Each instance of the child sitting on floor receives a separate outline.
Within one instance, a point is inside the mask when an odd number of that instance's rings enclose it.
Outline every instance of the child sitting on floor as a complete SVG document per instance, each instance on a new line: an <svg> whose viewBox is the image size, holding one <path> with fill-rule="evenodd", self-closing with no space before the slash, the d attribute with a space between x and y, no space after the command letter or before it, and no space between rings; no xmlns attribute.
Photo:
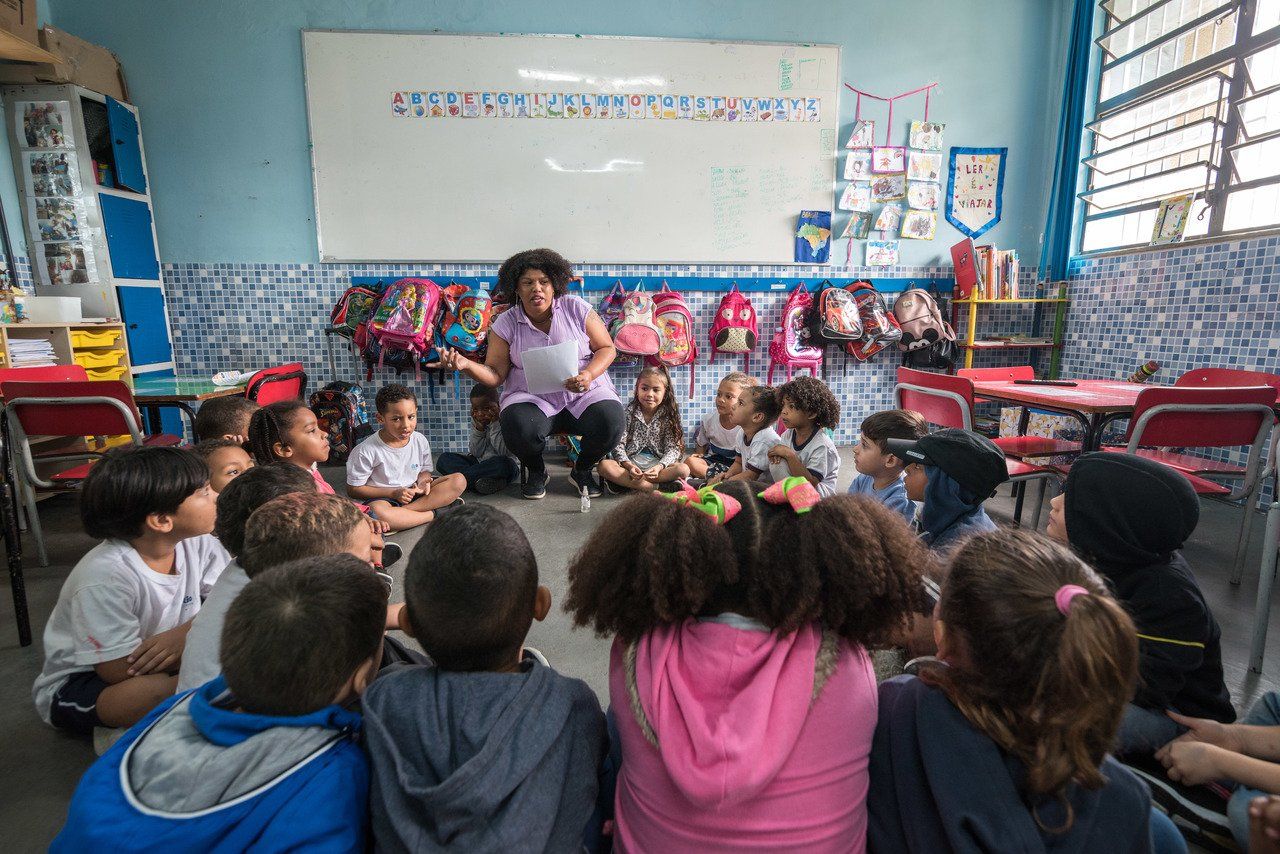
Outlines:
<svg viewBox="0 0 1280 854"><path fill-rule="evenodd" d="M928 552L892 512L871 500L841 495L822 500L808 479L793 477L765 489L739 481L663 496L635 496L611 512L601 523L608 536L592 538L570 565L567 606L576 624L615 637L610 660L610 703L620 737L621 762L616 791L615 842L623 851L861 851L866 830L867 764L876 717L876 685L866 649L900 628L919 597L919 569Z"/></svg>
<svg viewBox="0 0 1280 854"><path fill-rule="evenodd" d="M176 691L180 693L200 686L220 673L219 654L220 640L227 609L250 579L238 560L244 549L245 524L253 512L272 499L295 492L315 493L315 482L306 472L296 466L279 462L254 468L232 482L217 498L214 534L233 558L220 575L193 620L187 636Z"/></svg>
<svg viewBox="0 0 1280 854"><path fill-rule="evenodd" d="M890 452L887 445L889 439L915 441L928 434L928 425L918 413L899 409L874 413L862 421L860 441L854 450L856 474L848 489L849 494L866 495L880 501L903 516L909 524L915 520L916 505L908 496L903 477L906 461Z"/></svg>
<svg viewBox="0 0 1280 854"><path fill-rule="evenodd" d="M724 472L709 479L709 484L733 480L760 481L767 484L771 479L768 452L780 443L780 437L772 426L777 420L781 411L781 403L774 388L769 386L753 386L745 389L735 408L734 421L744 431L738 445L734 463Z"/></svg>
<svg viewBox="0 0 1280 854"><path fill-rule="evenodd" d="M1004 454L990 439L975 433L958 429L944 429L916 440L894 439L885 440L889 451L907 464L904 480L908 498L922 502L919 523L922 538L937 552L957 547L967 536L996 529L995 524L984 511L982 504L1008 476Z"/></svg>
<svg viewBox="0 0 1280 854"><path fill-rule="evenodd" d="M714 409L705 416L695 434L696 450L684 461L694 478L708 479L727 471L735 460L738 443L742 435L742 428L737 425L734 417L737 403L745 390L756 383L755 379L740 372L731 372L720 381L715 398Z"/></svg>
<svg viewBox="0 0 1280 854"><path fill-rule="evenodd" d="M935 623L939 662L923 665L919 676L900 676L880 685L878 721L871 753L868 849L875 852L1006 851L1149 852L1150 795L1141 780L1107 756L1137 674L1137 646L1133 624L1096 574L1067 550L1029 531L998 531L971 537L955 554L945 580Z"/></svg>
<svg viewBox="0 0 1280 854"><path fill-rule="evenodd" d="M660 366L645 366L637 378L633 398L626 408L626 426L618 446L599 465L599 472L611 494L618 494L625 490L649 491L690 475L690 468L679 461L683 451L684 432L667 368Z"/></svg>
<svg viewBox="0 0 1280 854"><path fill-rule="evenodd" d="M549 589L539 585L536 558L522 530L510 516L487 505L473 504L447 514L428 529L411 554L405 576L404 628L437 664L403 667L383 673L364 697L365 739L372 765L371 811L375 843L378 850L453 851L580 851L585 827L595 808L599 773L607 747L604 715L594 694L584 682L560 675L523 645L532 622L545 618L551 603Z"/></svg>
<svg viewBox="0 0 1280 854"><path fill-rule="evenodd" d="M1199 523L1199 500L1189 481L1179 473L1159 463L1127 454L1097 452L1081 455L1072 466L1061 495L1053 499L1046 533L1052 538L1068 544L1103 575L1138 627L1140 658L1138 690L1121 723L1117 753L1149 754L1184 731L1165 711L1228 723L1236 717L1224 680L1219 628L1180 549Z"/></svg>
<svg viewBox="0 0 1280 854"><path fill-rule="evenodd" d="M369 502L370 508L378 518L386 520L397 531L431 522L435 517L435 511L453 505L465 489L468 481L459 473L434 478L430 446L425 435L416 431L418 410L414 394L403 385L390 384L380 389L375 398L379 431L360 442L352 451L346 463L347 494L353 498Z"/></svg>
<svg viewBox="0 0 1280 854"><path fill-rule="evenodd" d="M835 494L840 466L839 452L827 431L836 427L839 421L840 405L826 384L815 377L806 376L793 379L778 388L778 397L781 402L781 419L786 428L777 444L768 450L770 477L774 483L795 476L807 478L824 498Z"/></svg>
<svg viewBox="0 0 1280 854"><path fill-rule="evenodd" d="M226 438L219 438L202 441L193 448L205 461L210 471L210 486L215 494L220 494L231 480L253 467L253 459L243 447L241 442Z"/></svg>
<svg viewBox="0 0 1280 854"><path fill-rule="evenodd" d="M187 632L205 597L230 558L212 534L216 506L205 463L194 452L177 448L125 446L108 451L91 469L81 491L80 512L86 534L103 540L80 560L65 581L44 632L45 664L32 689L36 709L48 724L80 734L92 734L95 727L131 727L174 690Z"/></svg>
<svg viewBox="0 0 1280 854"><path fill-rule="evenodd" d="M352 707L376 673L387 601L387 587L358 559L346 554L289 563L258 576L247 585L228 610L222 648L222 675L194 691L172 698L130 731L84 775L71 801L66 825L51 847L54 852L169 850L201 851L363 851L368 833L368 762L358 743L362 717Z"/></svg>
<svg viewBox="0 0 1280 854"><path fill-rule="evenodd" d="M518 460L507 450L499 418L499 394L495 388L476 383L470 391L471 425L468 455L451 452L441 453L435 468L443 475L460 474L465 478L468 488L480 495L494 494L504 489L519 476Z"/></svg>
<svg viewBox="0 0 1280 854"><path fill-rule="evenodd" d="M260 407L256 402L241 395L235 395L211 399L201 404L194 419L194 431L201 441L216 439L228 439L242 445L247 441L251 417Z"/></svg>

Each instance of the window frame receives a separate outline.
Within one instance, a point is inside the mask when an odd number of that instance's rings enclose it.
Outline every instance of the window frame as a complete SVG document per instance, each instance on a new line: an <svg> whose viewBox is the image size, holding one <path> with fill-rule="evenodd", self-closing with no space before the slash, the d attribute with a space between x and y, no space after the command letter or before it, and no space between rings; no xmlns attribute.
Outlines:
<svg viewBox="0 0 1280 854"><path fill-rule="evenodd" d="M1234 180L1237 171L1232 151L1280 137L1280 129L1245 138L1242 129L1242 106L1250 101L1280 91L1280 83L1245 95L1249 84L1247 60L1262 51L1280 45L1280 24L1254 34L1255 15L1260 0L1230 0L1125 54L1117 55L1105 46L1107 39L1141 18L1168 5L1174 0L1159 0L1124 23L1107 29L1115 0L1098 0L1095 6L1097 37L1093 39L1087 97L1087 111L1077 175L1071 258L1089 258L1139 253L1190 245L1218 243L1280 233L1280 222L1224 232L1228 196L1232 193L1280 183L1280 173L1247 181ZM1147 241L1091 250L1083 249L1086 223L1159 208L1159 200L1145 200L1113 208L1092 210L1087 198L1111 187L1089 187L1094 170L1089 163L1126 146L1099 152L1095 148L1100 123L1147 99L1154 99L1217 75L1227 91L1216 103L1225 103L1225 112L1221 110L1175 129L1180 130L1211 120L1220 126L1210 147L1208 169L1213 179L1207 193L1196 192L1210 201L1208 233L1170 244L1154 246ZM1101 100L1103 73L1234 11L1237 15L1236 38L1231 45L1111 98ZM1131 181L1147 180L1205 164L1200 161L1182 164ZM1215 101L1210 101L1195 110L1211 108Z"/></svg>

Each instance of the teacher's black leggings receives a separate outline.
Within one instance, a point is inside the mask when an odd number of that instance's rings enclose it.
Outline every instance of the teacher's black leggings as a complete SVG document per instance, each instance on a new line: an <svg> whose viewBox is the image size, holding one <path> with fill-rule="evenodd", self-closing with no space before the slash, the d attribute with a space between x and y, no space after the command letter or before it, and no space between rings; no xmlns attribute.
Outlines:
<svg viewBox="0 0 1280 854"><path fill-rule="evenodd" d="M589 405L577 419L566 408L549 418L533 403L512 404L501 411L500 422L505 442L509 450L516 455L532 474L545 471L543 453L546 439L553 434L577 435L582 437L580 454L576 466L580 470L590 470L618 444L625 426L624 409L618 400L603 400Z"/></svg>

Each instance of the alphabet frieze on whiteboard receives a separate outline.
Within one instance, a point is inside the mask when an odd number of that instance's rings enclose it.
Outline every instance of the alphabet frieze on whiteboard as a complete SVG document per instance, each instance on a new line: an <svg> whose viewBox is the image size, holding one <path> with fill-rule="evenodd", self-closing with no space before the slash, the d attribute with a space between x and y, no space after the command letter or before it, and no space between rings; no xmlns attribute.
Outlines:
<svg viewBox="0 0 1280 854"><path fill-rule="evenodd" d="M540 118L570 119L679 120L715 122L755 123L792 122L819 123L822 119L822 99L818 97L762 97L719 95L687 95L642 93L514 92L428 91L406 90L391 92L392 116L411 118L488 118L511 119Z"/></svg>

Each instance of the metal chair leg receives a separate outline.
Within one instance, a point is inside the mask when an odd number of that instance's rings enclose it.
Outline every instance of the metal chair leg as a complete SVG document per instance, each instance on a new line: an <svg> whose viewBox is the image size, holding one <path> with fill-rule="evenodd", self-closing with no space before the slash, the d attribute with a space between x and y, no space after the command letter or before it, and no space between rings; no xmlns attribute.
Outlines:
<svg viewBox="0 0 1280 854"><path fill-rule="evenodd" d="M1039 529L1043 508L1045 501L1048 484L1050 478L1047 477L1039 479L1037 500L1032 521L1031 529L1034 531Z"/></svg>
<svg viewBox="0 0 1280 854"><path fill-rule="evenodd" d="M1244 500L1243 513L1240 526L1238 539L1232 565L1231 584L1236 586L1241 582L1253 523L1253 517L1261 485L1260 481Z"/></svg>
<svg viewBox="0 0 1280 854"><path fill-rule="evenodd" d="M23 482L20 486L27 515L29 531L36 543L37 557L39 565L47 568L50 564L37 509L35 490L31 484Z"/></svg>
<svg viewBox="0 0 1280 854"><path fill-rule="evenodd" d="M1264 655L1271 603L1271 597L1277 565L1277 538L1280 533L1280 502L1270 504L1268 509L1254 618L1254 623L1249 662L1249 671L1261 675Z"/></svg>
<svg viewBox="0 0 1280 854"><path fill-rule="evenodd" d="M1026 481L1020 481L1013 484L1013 488L1015 500L1015 507L1013 517L1015 523L1021 525L1021 518L1024 504Z"/></svg>

